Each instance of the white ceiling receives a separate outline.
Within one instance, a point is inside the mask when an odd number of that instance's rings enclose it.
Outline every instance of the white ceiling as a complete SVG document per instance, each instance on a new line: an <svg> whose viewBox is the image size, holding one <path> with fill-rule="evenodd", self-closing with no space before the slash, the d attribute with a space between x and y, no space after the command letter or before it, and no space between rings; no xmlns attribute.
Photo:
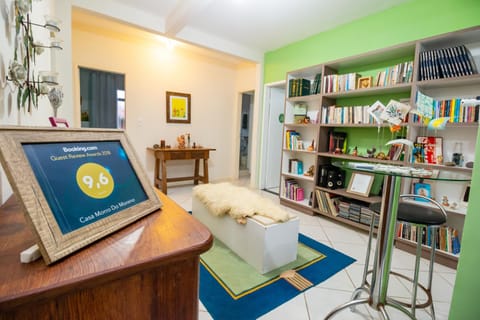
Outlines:
<svg viewBox="0 0 480 320"><path fill-rule="evenodd" d="M102 5L89 1L75 0L74 5L100 13L175 39L230 54L253 61L260 61L265 53L321 32L392 7L411 0L159 0L121 0L101 1ZM109 2L114 8L104 5Z"/></svg>

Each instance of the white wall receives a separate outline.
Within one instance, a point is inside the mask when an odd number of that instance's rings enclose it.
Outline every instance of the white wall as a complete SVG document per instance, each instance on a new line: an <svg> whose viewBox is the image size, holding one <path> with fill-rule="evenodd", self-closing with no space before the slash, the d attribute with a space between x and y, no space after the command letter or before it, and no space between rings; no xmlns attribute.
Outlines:
<svg viewBox="0 0 480 320"><path fill-rule="evenodd" d="M40 96L38 109L34 108L29 112L24 108L18 108L17 103L17 89L12 83L5 80L9 64L13 61L14 55L15 32L14 13L14 0L4 0L0 1L2 17L2 23L0 23L0 125L7 125L38 126L50 126L48 117L53 115L53 110L46 96ZM36 74L40 71L58 71L60 75L59 81L62 85L67 78L68 80L64 88L66 99L63 104L58 113L59 116L70 118L71 103L69 103L70 72L70 67L65 72L64 63L65 59L68 59L69 49L56 52L46 49L41 55L37 56L34 68ZM44 0L42 1L33 1L32 6L31 21L36 23L43 24L45 23L44 15L58 16L57 8L61 7L56 4L54 0ZM1 189L0 196L0 203L7 199L12 193L11 188L5 176L4 172L0 169L0 185ZM39 41L45 44L49 44L50 32L44 28L34 26L32 29L35 41ZM58 35L58 38L67 40L64 44L68 45L69 26L65 32L63 25L60 25L61 31ZM60 15L63 16L65 13L61 11Z"/></svg>
<svg viewBox="0 0 480 320"><path fill-rule="evenodd" d="M74 25L72 31L75 102L75 112L79 113L79 95L78 66L100 69L125 74L126 82L126 131L149 175L153 179L153 157L146 149L164 139L166 143L175 146L177 135L190 132L192 142L217 150L210 155L209 170L211 181L229 180L235 178L238 173L238 151L236 147L238 136L239 113L238 96L241 91L251 90L255 87L256 65L248 64L239 67L189 52L179 47L169 51L163 42L119 35L105 30L91 30L83 25ZM192 111L190 124L176 124L166 123L166 90L191 94ZM169 177L191 175L193 171L193 163L178 161L169 164Z"/></svg>

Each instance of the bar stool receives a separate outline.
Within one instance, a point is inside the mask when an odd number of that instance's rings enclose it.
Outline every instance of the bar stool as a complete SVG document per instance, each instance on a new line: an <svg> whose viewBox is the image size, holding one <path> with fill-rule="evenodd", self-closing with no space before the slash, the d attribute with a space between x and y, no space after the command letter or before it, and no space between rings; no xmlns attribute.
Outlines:
<svg viewBox="0 0 480 320"><path fill-rule="evenodd" d="M415 312L417 308L426 308L430 306L431 309L432 319L435 319L435 314L431 291L434 261L435 261L435 251L438 235L436 230L446 222L447 216L443 206L435 200L424 196L411 194L402 194L399 198L421 198L430 203L435 207L422 206L413 202L400 201L397 213L397 220L403 222L416 226L417 242L414 274L414 278L412 279L402 274L391 271L390 273L412 282L412 292L411 303L406 303L402 301L392 300L401 305L410 308L412 316L415 317ZM433 228L430 259L429 266L428 282L426 287L418 282L422 249L422 228ZM374 232L375 218L372 214L372 218L370 226L365 264L362 281L362 285L352 294L354 299L358 297L362 291L368 292L369 288L369 284L367 280L367 275L373 271L368 269L369 264L371 244ZM417 292L418 286L424 291L427 297L427 301L421 304L417 304ZM377 216L381 210L381 203L375 203L369 207Z"/></svg>

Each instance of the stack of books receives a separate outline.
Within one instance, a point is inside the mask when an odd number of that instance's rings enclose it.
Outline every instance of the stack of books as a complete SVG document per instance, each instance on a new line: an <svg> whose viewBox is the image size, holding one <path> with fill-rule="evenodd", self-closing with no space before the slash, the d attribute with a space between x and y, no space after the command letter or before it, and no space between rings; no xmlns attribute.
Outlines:
<svg viewBox="0 0 480 320"><path fill-rule="evenodd" d="M424 51L420 53L420 60L419 81L464 76L470 75L478 73L476 67L470 52L464 45L455 46L439 49Z"/></svg>
<svg viewBox="0 0 480 320"><path fill-rule="evenodd" d="M300 79L290 79L289 82L289 97L293 97L310 95L311 91L311 84L310 80L302 78L298 78Z"/></svg>

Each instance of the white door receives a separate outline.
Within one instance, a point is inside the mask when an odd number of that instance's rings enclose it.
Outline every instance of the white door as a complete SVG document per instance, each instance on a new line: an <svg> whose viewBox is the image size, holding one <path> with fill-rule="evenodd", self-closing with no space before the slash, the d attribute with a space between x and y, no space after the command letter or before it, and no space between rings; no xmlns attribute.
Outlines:
<svg viewBox="0 0 480 320"><path fill-rule="evenodd" d="M283 123L279 120L284 111L285 95L285 85L284 81L279 83L265 85L265 104L263 140L264 146L263 167L263 189L279 194L280 178L280 173L282 141L282 137Z"/></svg>

